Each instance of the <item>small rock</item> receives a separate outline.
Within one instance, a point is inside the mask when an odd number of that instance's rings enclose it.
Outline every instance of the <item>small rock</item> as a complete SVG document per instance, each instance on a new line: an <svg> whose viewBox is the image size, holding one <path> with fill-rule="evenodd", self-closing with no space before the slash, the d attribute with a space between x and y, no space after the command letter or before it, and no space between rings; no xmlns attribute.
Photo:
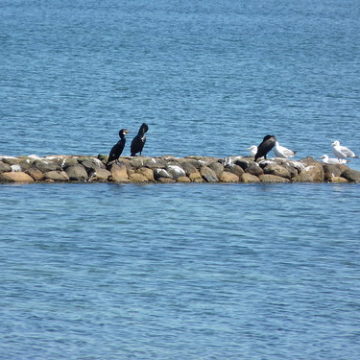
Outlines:
<svg viewBox="0 0 360 360"><path fill-rule="evenodd" d="M241 181L244 183L255 183L260 182L260 179L256 176L248 173L244 173L241 177Z"/></svg>
<svg viewBox="0 0 360 360"><path fill-rule="evenodd" d="M185 163L185 161L181 163L181 165L187 176L191 175L190 174L198 172L198 170L191 162L187 161Z"/></svg>
<svg viewBox="0 0 360 360"><path fill-rule="evenodd" d="M19 158L8 156L9 157L4 157L2 158L2 162L3 162L9 165L14 165L19 164L21 160Z"/></svg>
<svg viewBox="0 0 360 360"><path fill-rule="evenodd" d="M218 178L213 170L206 166L202 166L200 169L200 173L203 178L209 183L218 182Z"/></svg>
<svg viewBox="0 0 360 360"><path fill-rule="evenodd" d="M344 171L349 168L348 167L344 165L338 164L324 164L323 167L324 173L324 177L325 181L332 181L330 180L334 177L340 177L343 171Z"/></svg>
<svg viewBox="0 0 360 360"><path fill-rule="evenodd" d="M137 169L137 173L138 173L146 177L147 180L153 182L155 181L154 174L153 170L149 168L144 167Z"/></svg>
<svg viewBox="0 0 360 360"><path fill-rule="evenodd" d="M236 174L226 171L225 171L220 174L219 179L221 182L228 183L235 183L239 182L239 176L236 175Z"/></svg>
<svg viewBox="0 0 360 360"><path fill-rule="evenodd" d="M0 182L13 182L26 183L30 183L34 182L34 179L30 176L24 172L5 172L1 174L0 175Z"/></svg>

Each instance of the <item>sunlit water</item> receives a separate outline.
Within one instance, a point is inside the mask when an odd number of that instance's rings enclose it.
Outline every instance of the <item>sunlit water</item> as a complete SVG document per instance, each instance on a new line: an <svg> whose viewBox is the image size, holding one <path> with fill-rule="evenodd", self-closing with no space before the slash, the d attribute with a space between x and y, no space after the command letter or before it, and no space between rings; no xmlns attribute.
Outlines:
<svg viewBox="0 0 360 360"><path fill-rule="evenodd" d="M152 359L252 359L357 360L360 352L360 322L359 185L320 184L248 185L192 184L188 185L36 184L32 185L0 185L0 360L80 359L85 360ZM128 127L130 140L143 120L150 124L144 155L206 155L223 156L246 153L246 147L258 143L266 133L275 134L281 143L298 151L297 157L331 155L331 141L338 139L359 153L360 48L359 9L357 2L336 0L239 2L233 1L44 1L28 2L16 0L0 2L0 96L0 154L105 154L116 141L119 128ZM352 160L351 166L359 169L359 160Z"/></svg>

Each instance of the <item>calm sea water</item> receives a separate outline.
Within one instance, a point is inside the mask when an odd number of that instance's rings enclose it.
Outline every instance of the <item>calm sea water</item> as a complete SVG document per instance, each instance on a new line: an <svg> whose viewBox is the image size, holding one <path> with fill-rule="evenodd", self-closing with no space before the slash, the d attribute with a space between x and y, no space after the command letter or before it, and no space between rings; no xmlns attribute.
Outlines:
<svg viewBox="0 0 360 360"><path fill-rule="evenodd" d="M0 360L74 359L78 360L159 359L252 359L357 360L360 352L360 312L359 185L318 184L252 185L194 185L39 184L20 186L0 185ZM224 156L246 153L246 147L257 144L266 133L276 134L281 143L298 151L298 157L331 154L331 141L338 139L359 153L360 65L360 5L355 1L326 0L272 1L132 1L2 0L0 4L0 97L0 154L12 155L89 154L108 153L120 128L128 127L130 140L144 120L150 127L144 155L203 155ZM360 160L353 160L351 167L360 168Z"/></svg>

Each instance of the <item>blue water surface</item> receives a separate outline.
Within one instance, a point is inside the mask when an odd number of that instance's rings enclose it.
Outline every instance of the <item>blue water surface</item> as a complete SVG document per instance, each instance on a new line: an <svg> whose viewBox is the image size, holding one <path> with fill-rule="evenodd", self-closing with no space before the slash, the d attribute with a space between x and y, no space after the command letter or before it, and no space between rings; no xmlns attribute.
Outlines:
<svg viewBox="0 0 360 360"><path fill-rule="evenodd" d="M360 281L359 229L352 220L359 212L359 189L357 185L346 186L325 184L309 185L150 185L146 186L103 184L75 185L0 186L2 205L0 224L2 231L0 268L1 280L0 359L276 359L356 359L360 350L359 317Z"/></svg>
<svg viewBox="0 0 360 360"><path fill-rule="evenodd" d="M164 185L60 184L4 185L0 185L0 360L87 360L152 359L177 360L222 359L357 360L360 352L360 324L359 184L292 184L262 185L178 184ZM106 154L117 140L119 128L128 128L130 141L143 121L150 125L144 155L210 155L214 156L245 155L249 146L258 143L265 134L275 134L282 144L298 151L296 157L331 155L331 141L338 139L359 154L360 56L360 7L357 1L325 0L193 1L37 0L1 0L0 5L0 155ZM354 159L349 166L360 169L359 160Z"/></svg>

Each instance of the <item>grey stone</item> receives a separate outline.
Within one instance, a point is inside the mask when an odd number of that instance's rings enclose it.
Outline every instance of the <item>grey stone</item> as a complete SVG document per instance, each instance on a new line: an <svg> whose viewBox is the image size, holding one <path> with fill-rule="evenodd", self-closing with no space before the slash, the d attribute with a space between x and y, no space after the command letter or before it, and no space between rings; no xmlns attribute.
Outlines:
<svg viewBox="0 0 360 360"><path fill-rule="evenodd" d="M350 182L360 183L360 171L355 170L351 169L348 169L342 172L341 177L345 178L346 179Z"/></svg>
<svg viewBox="0 0 360 360"><path fill-rule="evenodd" d="M85 181L88 179L88 175L86 170L83 165L78 164L69 167L65 170L68 176L71 181Z"/></svg>
<svg viewBox="0 0 360 360"><path fill-rule="evenodd" d="M168 165L166 169L166 171L170 174L172 178L176 179L180 177L186 176L186 172L178 165Z"/></svg>
<svg viewBox="0 0 360 360"><path fill-rule="evenodd" d="M33 167L34 167L38 169L44 173L52 171L59 171L61 170L61 166L56 162L47 160L36 160L35 162L34 160Z"/></svg>
<svg viewBox="0 0 360 360"><path fill-rule="evenodd" d="M239 165L233 164L229 164L224 167L224 170L232 173L240 177L241 177L244 172L244 171Z"/></svg>
<svg viewBox="0 0 360 360"><path fill-rule="evenodd" d="M264 174L266 174L278 176L289 179L291 178L291 174L289 170L282 166L277 164L269 164L263 168Z"/></svg>
<svg viewBox="0 0 360 360"><path fill-rule="evenodd" d="M212 183L213 182L217 182L219 181L217 176L215 172L210 168L206 166L202 166L200 169L201 176L208 182Z"/></svg>
<svg viewBox="0 0 360 360"><path fill-rule="evenodd" d="M0 173L5 172L10 172L11 170L11 166L9 164L5 163L2 161L0 161Z"/></svg>
<svg viewBox="0 0 360 360"><path fill-rule="evenodd" d="M154 178L157 180L159 180L161 178L166 178L171 179L173 178L171 174L167 171L165 169L159 168L160 169L155 169L153 170L154 174Z"/></svg>
<svg viewBox="0 0 360 360"><path fill-rule="evenodd" d="M248 173L252 175L258 176L264 174L264 172L262 168L257 163L253 162L249 164L249 166L245 169L246 173Z"/></svg>
<svg viewBox="0 0 360 360"><path fill-rule="evenodd" d="M224 170L224 167L220 162L216 161L217 162L212 162L207 166L214 171L217 177L219 177Z"/></svg>

